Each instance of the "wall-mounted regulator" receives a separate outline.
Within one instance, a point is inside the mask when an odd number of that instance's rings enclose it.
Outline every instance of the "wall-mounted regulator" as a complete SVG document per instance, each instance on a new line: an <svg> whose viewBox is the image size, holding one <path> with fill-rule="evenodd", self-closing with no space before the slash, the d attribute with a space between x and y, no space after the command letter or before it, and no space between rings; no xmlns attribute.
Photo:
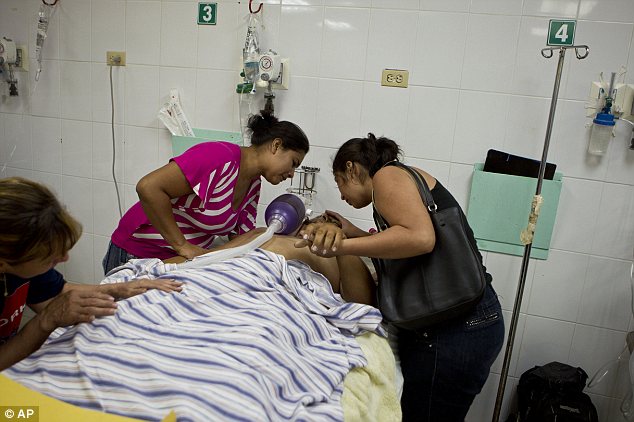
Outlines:
<svg viewBox="0 0 634 422"><path fill-rule="evenodd" d="M18 91L17 87L18 81L14 74L14 70L18 59L16 45L11 39L4 37L0 39L0 71L4 76L4 78L9 85L9 92L10 96L18 96Z"/></svg>

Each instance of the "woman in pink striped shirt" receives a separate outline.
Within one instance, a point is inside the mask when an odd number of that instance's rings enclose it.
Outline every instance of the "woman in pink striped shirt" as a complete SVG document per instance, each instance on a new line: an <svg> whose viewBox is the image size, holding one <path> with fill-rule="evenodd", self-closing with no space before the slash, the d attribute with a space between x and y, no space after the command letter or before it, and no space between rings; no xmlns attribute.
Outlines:
<svg viewBox="0 0 634 422"><path fill-rule="evenodd" d="M275 185L293 176L309 149L309 142L303 131L296 125L287 121L280 121L272 115L261 113L250 118L248 126L251 132L251 145L246 147L224 142L206 142L194 146L162 167L143 177L136 186L140 201L126 212L112 236L109 248L103 261L105 273L133 258L156 258L165 259L175 256L190 258L207 252L216 235L239 235L255 227L261 177Z"/></svg>

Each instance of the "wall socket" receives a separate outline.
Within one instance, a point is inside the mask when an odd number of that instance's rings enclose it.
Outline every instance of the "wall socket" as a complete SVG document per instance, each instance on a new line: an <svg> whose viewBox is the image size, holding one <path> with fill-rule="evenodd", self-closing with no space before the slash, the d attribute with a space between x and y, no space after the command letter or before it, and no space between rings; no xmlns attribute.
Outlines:
<svg viewBox="0 0 634 422"><path fill-rule="evenodd" d="M107 51L106 54L107 58L106 59L106 64L110 66L125 66L126 64L126 53L122 51Z"/></svg>
<svg viewBox="0 0 634 422"><path fill-rule="evenodd" d="M27 47L25 45L21 45L16 47L16 63L14 67L16 70L28 72L29 68L29 64Z"/></svg>
<svg viewBox="0 0 634 422"><path fill-rule="evenodd" d="M381 86L395 87L408 88L408 79L409 73L407 70L389 69L385 69L382 71Z"/></svg>

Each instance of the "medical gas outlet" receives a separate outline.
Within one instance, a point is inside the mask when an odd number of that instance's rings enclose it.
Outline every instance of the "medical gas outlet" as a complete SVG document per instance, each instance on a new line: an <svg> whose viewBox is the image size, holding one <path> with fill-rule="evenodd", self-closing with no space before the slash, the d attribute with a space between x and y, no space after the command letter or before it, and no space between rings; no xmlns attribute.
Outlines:
<svg viewBox="0 0 634 422"><path fill-rule="evenodd" d="M0 39L0 71L3 75L3 77L9 85L9 96L18 96L18 81L14 74L14 72L18 63L18 55L15 43L9 38L4 37Z"/></svg>

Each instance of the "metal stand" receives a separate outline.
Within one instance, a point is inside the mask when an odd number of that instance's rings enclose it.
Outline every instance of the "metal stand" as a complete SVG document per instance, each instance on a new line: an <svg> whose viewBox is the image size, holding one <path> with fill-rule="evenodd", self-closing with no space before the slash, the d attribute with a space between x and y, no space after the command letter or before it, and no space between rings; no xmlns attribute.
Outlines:
<svg viewBox="0 0 634 422"><path fill-rule="evenodd" d="M521 269L511 321L502 370L500 378L492 421L498 422L500 415L506 384L520 310L532 245L532 235L537 220L539 204L541 203L541 191L547 159L547 157L555 112L564 60L566 49L574 48L577 59L583 59L587 57L589 50L588 46L584 45L577 46L566 46L545 48L541 50L542 57L551 58L554 50L559 50L559 59L556 74L543 150L538 176L535 198L539 198L539 201L533 200L531 212L529 219L530 234L528 243L525 243L525 247ZM580 54L580 49L584 50Z"/></svg>

